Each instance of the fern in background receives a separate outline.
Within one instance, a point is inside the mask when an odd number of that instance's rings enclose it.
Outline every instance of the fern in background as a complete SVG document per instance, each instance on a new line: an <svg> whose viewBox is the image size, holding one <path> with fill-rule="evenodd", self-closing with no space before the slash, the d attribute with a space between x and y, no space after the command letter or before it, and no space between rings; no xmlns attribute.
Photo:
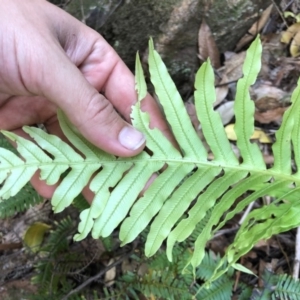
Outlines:
<svg viewBox="0 0 300 300"><path fill-rule="evenodd" d="M164 252L160 251L150 259L146 259L133 254L130 259L141 264L146 262L147 266L146 272L142 274L138 272L128 272L116 280L116 284L111 289L107 288L103 288L103 295L99 296L100 299L140 299L139 294L152 299L191 299L200 286L198 282L205 280L209 274L213 272L220 258L215 256L212 252L206 254L202 263L198 268L195 280L191 266L182 274L182 268L184 263L190 256L189 249L181 246L175 248L173 262L169 262ZM233 268L229 273L212 283L211 288L202 290L196 297L196 299L219 300L230 299L234 282L233 273Z"/></svg>
<svg viewBox="0 0 300 300"><path fill-rule="evenodd" d="M272 299L299 299L300 297L300 285L299 280L296 280L286 274L277 275L277 282L275 290L272 295Z"/></svg>
<svg viewBox="0 0 300 300"><path fill-rule="evenodd" d="M260 58L262 49L260 41L257 37L247 52L243 69L244 77L238 81L235 107L237 144L241 155L241 161L236 157L227 138L219 114L213 110L215 95L213 70L209 61L203 64L197 73L195 84L195 106L205 139L213 155L213 159L209 160L207 152L197 135L185 110L182 100L159 55L154 49L152 39L149 43L149 69L153 85L180 149L175 149L157 128L149 129L149 115L140 109L140 104L146 93L146 84L138 55L136 62L136 86L138 94L138 102L132 109L132 122L136 128L144 132L147 138L147 150L132 158L115 157L98 149L82 137L60 111L58 115L63 132L79 153L57 137L46 133L40 129L26 126L22 129L35 140L36 144L10 132L2 131L4 135L17 143L18 149L25 162L8 150L0 148L0 180L3 184L0 194L3 201L16 195L29 180L36 171L40 170L41 178L49 184L57 183L63 173L65 174L54 194L52 204L55 212L60 212L70 205L88 183L90 188L95 194L92 204L81 212L78 232L74 238L78 241L85 238L90 232L94 238L107 237L120 225L120 239L123 245L132 241L150 224L150 228L145 245L145 252L148 257L154 255L166 239L168 260L172 261L174 245L187 239L200 224L199 231L194 243L194 251L184 267L188 269L191 264L195 277L197 268L205 258L205 245L217 231L236 214L242 211L246 206L260 197L270 194L276 196L276 200L270 205L253 210L242 225L234 241L227 250L224 258L220 260L213 274L207 280L208 285L222 276L232 267L242 269L237 263L239 258L250 250L256 242L300 225L300 204L298 200L300 177L299 169L292 173L291 162L293 156L296 165L300 167L300 98L300 86L296 88L291 99L292 105L285 113L282 124L276 135L276 142L273 146L274 164L271 168L267 168L257 145L249 141L254 129L254 104L249 95L249 88L255 81L261 65ZM157 173L156 179L141 197L140 193L153 173ZM234 201L247 193L247 197L243 199L233 208Z"/></svg>
<svg viewBox="0 0 300 300"><path fill-rule="evenodd" d="M7 218L16 214L16 212L22 212L30 208L30 207L42 202L43 198L37 194L37 193L30 184L26 184L16 195L7 200L0 202L0 218L2 219Z"/></svg>
<svg viewBox="0 0 300 300"><path fill-rule="evenodd" d="M66 278L68 271L62 271L58 269L59 265L63 265L67 270L71 270L72 266L70 265L76 261L77 265L81 263L77 253L73 253L78 256L74 258L70 256L68 252L69 248L69 244L68 237L75 232L74 224L71 218L68 217L55 224L55 230L51 231L50 235L46 243L39 251L42 256L35 267L36 275L32 278L32 282L38 285L38 295L32 297L32 299L40 299L56 295L55 299L61 299L72 287L68 283Z"/></svg>

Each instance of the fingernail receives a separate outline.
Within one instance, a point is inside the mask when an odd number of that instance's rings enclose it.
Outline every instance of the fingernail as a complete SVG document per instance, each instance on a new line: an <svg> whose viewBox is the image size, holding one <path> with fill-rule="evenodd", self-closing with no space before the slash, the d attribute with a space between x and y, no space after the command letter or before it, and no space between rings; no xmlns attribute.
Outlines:
<svg viewBox="0 0 300 300"><path fill-rule="evenodd" d="M119 136L119 142L126 148L130 150L135 150L141 146L145 141L145 136L140 132L136 130L136 129L132 127L126 126L120 131Z"/></svg>

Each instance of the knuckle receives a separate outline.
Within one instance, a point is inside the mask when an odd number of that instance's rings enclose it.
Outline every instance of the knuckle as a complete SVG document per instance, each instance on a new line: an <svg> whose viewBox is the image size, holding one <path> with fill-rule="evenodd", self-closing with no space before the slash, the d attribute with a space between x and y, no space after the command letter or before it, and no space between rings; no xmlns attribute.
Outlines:
<svg viewBox="0 0 300 300"><path fill-rule="evenodd" d="M86 107L84 122L80 121L83 122L78 127L86 126L88 124L96 124L100 126L106 126L104 127L112 126L117 122L119 117L113 106L104 96L100 94L95 94L97 95L93 96Z"/></svg>

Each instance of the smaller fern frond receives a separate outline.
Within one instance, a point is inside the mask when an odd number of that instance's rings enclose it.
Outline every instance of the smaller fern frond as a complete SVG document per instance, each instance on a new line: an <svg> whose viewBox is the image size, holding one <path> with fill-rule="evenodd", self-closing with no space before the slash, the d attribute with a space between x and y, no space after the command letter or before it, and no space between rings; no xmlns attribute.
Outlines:
<svg viewBox="0 0 300 300"><path fill-rule="evenodd" d="M299 280L296 280L290 276L287 275L287 274L283 274L278 276L278 281L275 288L275 291L273 292L272 299L300 299L300 285Z"/></svg>
<svg viewBox="0 0 300 300"><path fill-rule="evenodd" d="M90 207L89 203L87 201L83 195L81 194L77 196L73 201L72 205L80 212L81 212L86 209L89 209Z"/></svg>
<svg viewBox="0 0 300 300"><path fill-rule="evenodd" d="M201 289L199 293L197 293L196 299L202 300L206 299L207 300L218 300L231 299L232 294L232 290L234 282L234 280L228 276L224 275L213 282L209 287L210 288L205 288Z"/></svg>
<svg viewBox="0 0 300 300"><path fill-rule="evenodd" d="M2 219L7 218L12 216L16 213L18 212L22 212L37 204L41 203L44 199L39 195L37 193L34 189L30 184L26 184L17 194L9 199L3 200L0 203L0 219Z"/></svg>
<svg viewBox="0 0 300 300"><path fill-rule="evenodd" d="M207 251L204 256L200 266L197 268L196 277L204 280L208 280L212 275L213 274L215 269L219 263L221 259L219 255L214 254L212 251ZM232 275L232 271L228 272L231 273L228 275Z"/></svg>
<svg viewBox="0 0 300 300"><path fill-rule="evenodd" d="M39 292L40 296L44 295L48 295L49 290L56 290L57 286L65 278L66 274L55 273L55 264L57 257L68 250L68 238L73 235L75 231L75 227L73 221L69 216L59 222L55 223L55 226L53 230L51 230L50 234L45 244L40 250L41 253L43 253L43 258L38 261L36 268L37 273L32 279L33 283L37 284L39 288ZM54 277L58 280L53 280Z"/></svg>

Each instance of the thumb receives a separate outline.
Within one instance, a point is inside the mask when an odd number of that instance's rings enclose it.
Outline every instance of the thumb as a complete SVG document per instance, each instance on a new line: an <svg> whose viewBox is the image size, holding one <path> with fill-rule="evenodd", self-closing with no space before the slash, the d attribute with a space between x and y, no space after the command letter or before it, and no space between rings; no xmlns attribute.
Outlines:
<svg viewBox="0 0 300 300"><path fill-rule="evenodd" d="M57 63L52 63L50 71L47 68L47 73L39 77L44 79L39 89L43 95L62 109L69 119L77 128L83 136L98 147L109 153L119 156L132 156L138 154L144 146L145 142L145 136L121 118L110 102L93 87L85 78L80 71L69 59L64 53L60 53L58 58L56 57L51 60Z"/></svg>

